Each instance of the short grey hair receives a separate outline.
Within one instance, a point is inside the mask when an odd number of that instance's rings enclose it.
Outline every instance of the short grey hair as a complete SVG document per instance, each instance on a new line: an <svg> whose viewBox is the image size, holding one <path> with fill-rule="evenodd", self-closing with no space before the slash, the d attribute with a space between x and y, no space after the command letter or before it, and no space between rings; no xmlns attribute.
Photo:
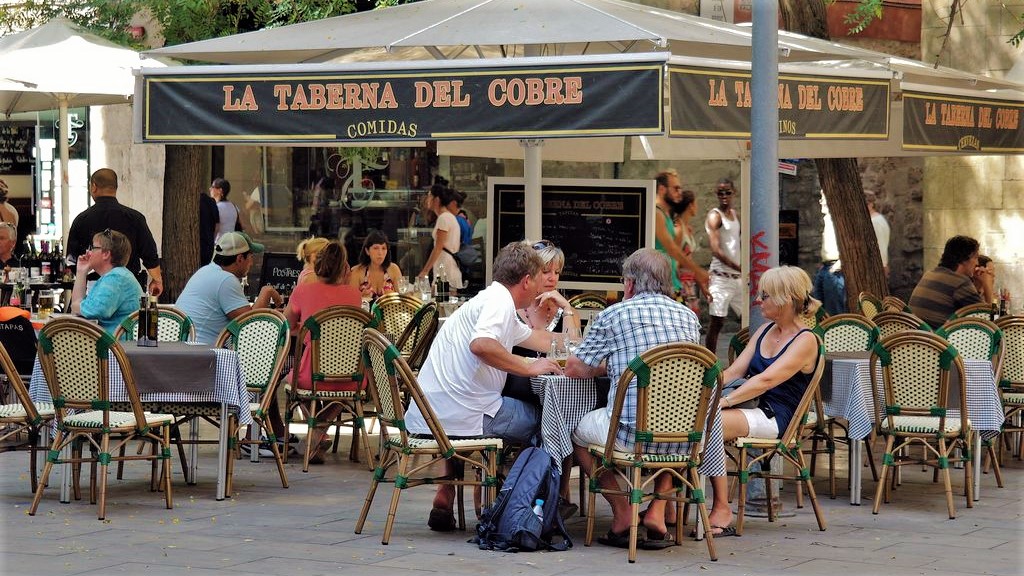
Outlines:
<svg viewBox="0 0 1024 576"><path fill-rule="evenodd" d="M671 273L671 267L667 257L661 252L652 248L641 248L632 253L623 264L623 279L633 279L635 293L651 293L668 295L672 294Z"/></svg>

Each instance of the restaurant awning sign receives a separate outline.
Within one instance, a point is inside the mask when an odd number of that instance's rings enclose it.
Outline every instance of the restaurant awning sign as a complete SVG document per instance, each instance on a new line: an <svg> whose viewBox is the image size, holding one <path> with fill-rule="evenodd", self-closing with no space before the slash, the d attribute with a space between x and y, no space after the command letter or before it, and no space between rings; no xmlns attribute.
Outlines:
<svg viewBox="0 0 1024 576"><path fill-rule="evenodd" d="M888 138L890 89L889 80L786 73L780 72L778 95L779 117L778 139L847 139L882 140ZM751 74L749 70L711 68L695 66L669 65L670 96L672 105L669 135L676 137L750 138Z"/></svg>
<svg viewBox="0 0 1024 576"><path fill-rule="evenodd" d="M903 149L963 152L1019 153L1024 151L1024 131L1021 127L1020 117L1024 108L1024 102L990 99L981 99L941 94L906 91L903 96L904 132Z"/></svg>
<svg viewBox="0 0 1024 576"><path fill-rule="evenodd" d="M238 70L218 74L215 66L192 71L143 73L140 98L143 122L142 141L156 143L307 142L380 141L601 136L663 133L663 61L626 61L616 62L420 69L330 71L320 67L273 67L273 71Z"/></svg>

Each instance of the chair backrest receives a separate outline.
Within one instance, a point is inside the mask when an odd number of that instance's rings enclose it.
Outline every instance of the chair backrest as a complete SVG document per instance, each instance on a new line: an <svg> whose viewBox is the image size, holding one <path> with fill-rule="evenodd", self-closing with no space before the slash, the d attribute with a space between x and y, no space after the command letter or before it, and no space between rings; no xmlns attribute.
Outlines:
<svg viewBox="0 0 1024 576"><path fill-rule="evenodd" d="M644 449L660 443L675 443L690 442L690 459L698 461L703 451L705 426L708 413L717 406L722 386L721 367L715 354L701 345L677 342L655 346L633 359L619 379L611 419L612 424L605 447L607 454L613 449L626 396L632 380L636 377L636 417L635 422L636 438L644 440L635 442L633 453L638 458Z"/></svg>
<svg viewBox="0 0 1024 576"><path fill-rule="evenodd" d="M39 360L53 401L58 422L62 423L67 409L88 410L99 410L103 412L102 426L108 429L110 408L109 361L115 362L123 377L125 395L137 422L145 422L130 362L118 342L98 325L80 318L69 317L52 320L43 327L39 335Z"/></svg>
<svg viewBox="0 0 1024 576"><path fill-rule="evenodd" d="M950 373L954 365L962 376L957 380L959 391L959 405L955 407L960 410L961 424L964 430L967 422L966 398L963 361L954 347L942 337L934 333L921 331L906 331L883 339L875 345L870 361L873 390L883 390L881 398L875 393L876 413L888 421L888 429L895 428L893 418L897 416L938 416L940 420L939 430L944 429L951 382ZM882 369L882 386L879 386L876 369L879 362Z"/></svg>
<svg viewBox="0 0 1024 576"><path fill-rule="evenodd" d="M969 317L974 317L992 320L996 312L996 308L993 304L981 302L962 307L958 309L952 314L951 319L955 319Z"/></svg>
<svg viewBox="0 0 1024 576"><path fill-rule="evenodd" d="M157 306L159 310L158 323L158 341L164 342L185 341L195 341L195 329L193 323L184 312L172 305L161 304ZM115 331L114 336L117 341L132 341L138 339L138 319L139 313L137 309L130 314Z"/></svg>
<svg viewBox="0 0 1024 576"><path fill-rule="evenodd" d="M1024 390L1024 316L1017 315L1001 316L995 323L1001 330L1004 349L1001 378L999 382L1001 389L1011 389Z"/></svg>
<svg viewBox="0 0 1024 576"><path fill-rule="evenodd" d="M397 340L402 335L413 320L417 312L423 305L419 299L409 294L400 294L396 292L389 292L375 301L371 309L371 313L380 323L380 331ZM401 345L400 349L404 353L409 354L411 350L411 342L408 348Z"/></svg>
<svg viewBox="0 0 1024 576"><path fill-rule="evenodd" d="M880 337L879 329L871 320L859 314L840 314L826 318L820 325L816 332L822 340L826 353L866 351L871 350L874 344Z"/></svg>
<svg viewBox="0 0 1024 576"><path fill-rule="evenodd" d="M26 375L31 374L36 355L37 341L35 330L26 312L23 314L14 315L8 319L0 322L0 340L6 348L19 374Z"/></svg>
<svg viewBox="0 0 1024 576"><path fill-rule="evenodd" d="M956 348L962 358L977 360L991 361L998 379L998 372L1003 353L1002 333L994 323L987 319L969 316L948 321L935 332Z"/></svg>
<svg viewBox="0 0 1024 576"><path fill-rule="evenodd" d="M17 369L2 342L0 342L0 366L10 385L13 390L18 401L23 407L26 412L27 421L35 423L41 422L41 418L32 401L29 392L21 378Z"/></svg>
<svg viewBox="0 0 1024 576"><path fill-rule="evenodd" d="M883 306L880 300L874 295L865 291L858 294L858 306L862 315L870 319L883 310Z"/></svg>
<svg viewBox="0 0 1024 576"><path fill-rule="evenodd" d="M312 315L302 325L296 339L295 354L295 367L300 365L307 337L309 341L312 375L312 383L315 390L318 382L362 381L360 345L364 327L377 327L377 322L370 313L359 308L348 306L330 306ZM294 369L292 378L297 380L300 370Z"/></svg>
<svg viewBox="0 0 1024 576"><path fill-rule="evenodd" d="M828 313L823 306L819 306L814 314L806 314L806 313L798 315L796 319L799 323L812 330L819 326L821 321L829 317Z"/></svg>
<svg viewBox="0 0 1024 576"><path fill-rule="evenodd" d="M261 393L275 390L288 353L289 322L281 312L268 309L257 309L246 312L232 320L221 333L216 343L217 348L228 348L236 351L242 367L247 388Z"/></svg>
<svg viewBox="0 0 1024 576"><path fill-rule="evenodd" d="M605 296L594 292L584 292L569 298L568 303L576 309L582 309L603 310L607 308L607 300Z"/></svg>
<svg viewBox="0 0 1024 576"><path fill-rule="evenodd" d="M802 397L795 410L786 430L780 435L780 444L787 446L799 440L804 434L805 428L809 428L807 414L813 407L819 415L824 414L820 401L819 386L825 366L825 349L820 337L816 334L818 354L814 371ZM817 421L819 422L823 419L819 417Z"/></svg>
<svg viewBox="0 0 1024 576"><path fill-rule="evenodd" d="M402 357L398 348L379 332L372 328L365 328L362 337L362 360L367 370L367 384L371 398L377 408L376 416L381 424L380 428L383 442L407 446L409 438L405 423L405 412L403 398L409 398L418 408L441 451L446 453L452 449L451 444L444 430L420 388L415 374L406 361ZM397 432L397 436L392 436L393 432Z"/></svg>
<svg viewBox="0 0 1024 576"><path fill-rule="evenodd" d="M892 295L888 295L883 298L881 302L882 306L882 311L907 312L911 312L909 306L901 299Z"/></svg>
<svg viewBox="0 0 1024 576"><path fill-rule="evenodd" d="M729 341L728 352L728 359L730 363L735 360L736 357L743 352L749 341L750 335L748 326L744 326L737 331Z"/></svg>
<svg viewBox="0 0 1024 576"><path fill-rule="evenodd" d="M439 328L439 313L437 303L429 302L419 308L396 342L396 346L406 355L408 365L414 370L419 370L425 360L426 356Z"/></svg>
<svg viewBox="0 0 1024 576"><path fill-rule="evenodd" d="M894 334L905 331L919 330L924 331L931 331L930 327L922 320L918 317L906 312L880 312L871 318L878 328L880 334L880 338L883 339Z"/></svg>

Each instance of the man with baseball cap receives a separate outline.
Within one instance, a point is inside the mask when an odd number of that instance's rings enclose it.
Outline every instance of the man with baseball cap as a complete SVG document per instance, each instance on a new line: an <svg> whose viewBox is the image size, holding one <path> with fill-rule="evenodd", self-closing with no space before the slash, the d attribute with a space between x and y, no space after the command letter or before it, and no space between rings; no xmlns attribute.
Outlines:
<svg viewBox="0 0 1024 576"><path fill-rule="evenodd" d="M240 279L246 277L253 263L253 255L264 251L264 246L253 241L247 234L240 232L228 232L220 237L214 248L213 261L199 269L189 280L175 305L190 317L195 327L197 341L204 343L213 344L229 321L249 310L268 307L270 301L280 305L284 298L271 286L264 286L253 304L249 303L241 287Z"/></svg>

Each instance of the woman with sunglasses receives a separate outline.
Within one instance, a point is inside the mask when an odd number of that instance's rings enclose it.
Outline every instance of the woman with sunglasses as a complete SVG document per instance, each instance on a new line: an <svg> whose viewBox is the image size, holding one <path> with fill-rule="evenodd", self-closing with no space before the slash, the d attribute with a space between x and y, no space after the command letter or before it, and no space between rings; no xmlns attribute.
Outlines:
<svg viewBox="0 0 1024 576"><path fill-rule="evenodd" d="M131 256L132 248L129 240L124 234L108 229L94 235L91 244L78 259L75 281L73 285L71 307L72 312L88 319L97 320L102 328L112 334L121 323L138 308L143 291L135 277L125 266ZM87 292L87 276L94 270L100 277Z"/></svg>
<svg viewBox="0 0 1024 576"><path fill-rule="evenodd" d="M781 266L764 272L759 281L760 292L758 297L766 323L755 331L748 346L723 373L723 381L728 383L723 391L720 403L723 438L726 442L741 437L778 438L787 428L816 368L819 357L818 339L798 319L803 314L812 314L822 304L810 295L812 285L809 277L802 269L791 266ZM727 502L727 480L725 476L711 478L715 494L715 504L710 515L711 532L716 535L736 535L731 523L732 514Z"/></svg>

